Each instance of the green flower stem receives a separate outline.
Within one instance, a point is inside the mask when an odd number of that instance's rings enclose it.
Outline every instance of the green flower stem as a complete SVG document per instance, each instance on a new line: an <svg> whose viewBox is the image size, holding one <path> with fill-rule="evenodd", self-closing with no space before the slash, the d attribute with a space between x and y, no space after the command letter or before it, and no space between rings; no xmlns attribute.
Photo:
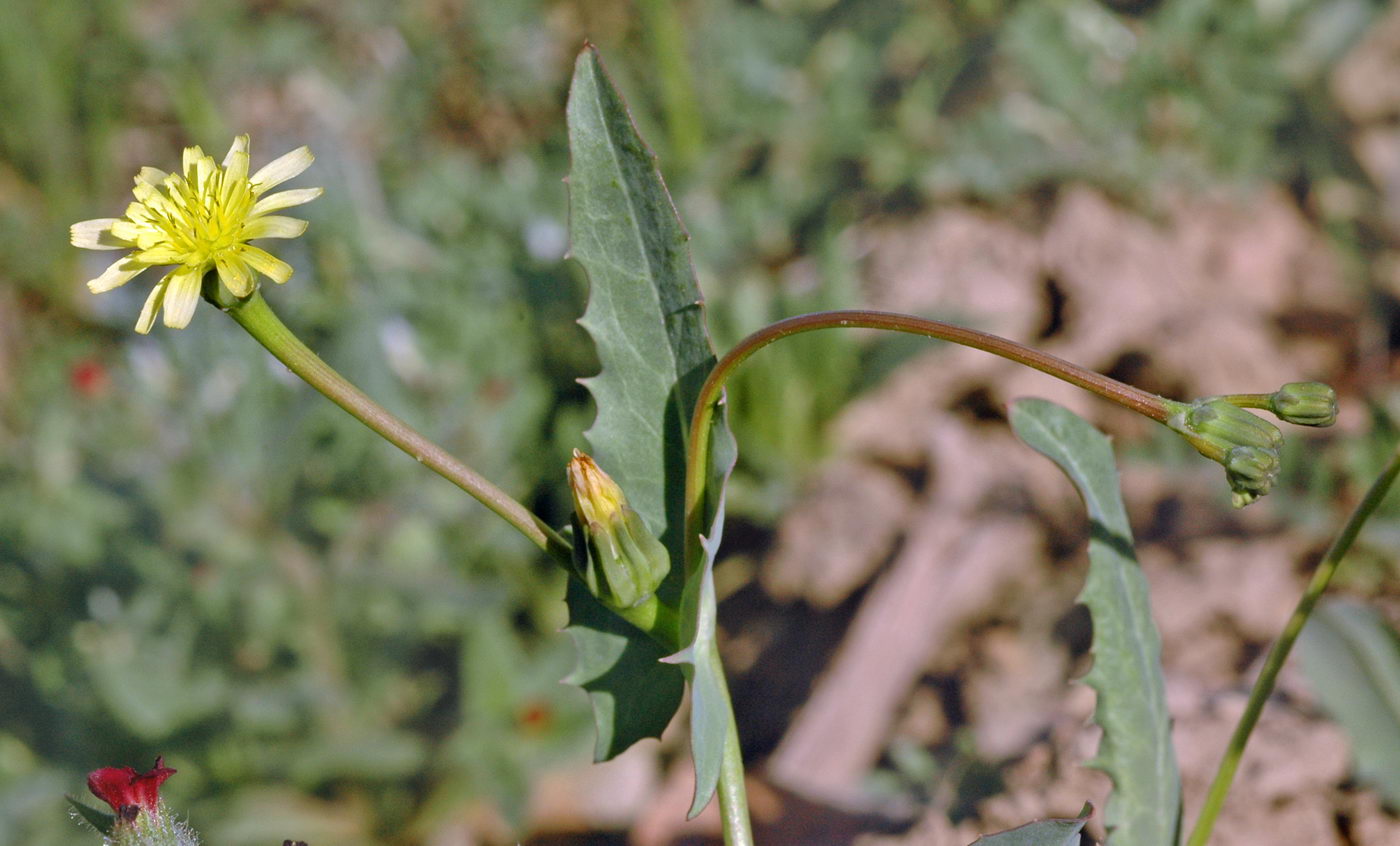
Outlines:
<svg viewBox="0 0 1400 846"><path fill-rule="evenodd" d="M1272 394L1233 394L1217 397L1221 400L1241 408L1264 410L1271 410Z"/></svg>
<svg viewBox="0 0 1400 846"><path fill-rule="evenodd" d="M1321 559L1305 591L1279 637L1267 656L1260 674L1253 687L1245 710L1234 731L1211 784L1199 816L1187 841L1186 846L1203 846L1207 843L1239 765L1248 740L1274 687L1278 674L1309 617L1362 528L1384 499L1400 470L1400 446L1397 447L1377 479L1351 513L1343 527Z"/></svg>
<svg viewBox="0 0 1400 846"><path fill-rule="evenodd" d="M735 717L731 706L729 712L721 763L718 791L723 830L723 838L726 846L753 846L754 840L751 827L745 784L745 775ZM718 651L711 651L716 672L723 673Z"/></svg>
<svg viewBox="0 0 1400 846"><path fill-rule="evenodd" d="M686 502L686 572L689 576L698 558L706 479L705 471L709 458L709 428L724 385L732 371L758 350L782 338L810 331L834 328L872 328L903 332L951 342L992 353L1056 377L1166 424L1173 405L1163 398L1046 353L994 335L938 321L908 315L864 310L848 310L806 314L778 321L746 337L719 361L702 387L693 414L689 433Z"/></svg>
<svg viewBox="0 0 1400 846"><path fill-rule="evenodd" d="M291 371L372 430L482 503L546 552L574 578L570 542L512 497L376 403L313 353L277 316L258 291L242 301L231 297L216 284L205 286L206 298L228 314ZM622 617L671 651L679 648L677 612L653 596L634 607L615 611Z"/></svg>
<svg viewBox="0 0 1400 846"><path fill-rule="evenodd" d="M990 352L1065 380L1166 424L1171 409L1164 399L1037 350L991 334L908 315L861 310L814 313L782 320L748 336L718 362L702 387L693 414L688 439L686 487L685 571L688 578L699 560L709 453L709 434L715 409L728 376L754 352L782 338L809 331L841 327L885 329L935 338ZM730 846L751 846L752 840L744 782L744 772L734 717L731 710L721 765L719 795L725 842Z"/></svg>
<svg viewBox="0 0 1400 846"><path fill-rule="evenodd" d="M549 553L567 567L571 561L570 544L542 520L509 495L372 400L312 352L274 313L258 291L241 301L215 301L232 318L290 370L336 404L394 445L469 494L514 527L539 548Z"/></svg>

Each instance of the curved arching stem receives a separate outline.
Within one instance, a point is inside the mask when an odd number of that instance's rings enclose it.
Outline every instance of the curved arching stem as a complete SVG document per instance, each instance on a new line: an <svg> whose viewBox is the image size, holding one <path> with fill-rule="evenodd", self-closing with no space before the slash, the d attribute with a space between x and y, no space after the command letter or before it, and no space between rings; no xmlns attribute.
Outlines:
<svg viewBox="0 0 1400 846"><path fill-rule="evenodd" d="M709 431L727 379L738 366L759 349L788 336L824 329L845 328L874 328L924 336L982 350L1047 373L1165 424L1170 410L1165 399L1044 352L995 335L939 321L903 314L864 310L843 310L806 314L778 321L746 337L717 363L702 386L693 412L688 438L686 488L685 567L688 576L695 567L704 508L706 469L709 459Z"/></svg>

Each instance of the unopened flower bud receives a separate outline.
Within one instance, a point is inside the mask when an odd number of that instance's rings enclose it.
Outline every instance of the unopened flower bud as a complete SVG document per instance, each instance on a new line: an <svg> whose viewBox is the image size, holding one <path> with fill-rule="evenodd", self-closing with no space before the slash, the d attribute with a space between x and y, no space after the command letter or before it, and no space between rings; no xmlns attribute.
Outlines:
<svg viewBox="0 0 1400 846"><path fill-rule="evenodd" d="M575 555L581 577L595 597L615 608L632 608L651 596L670 570L668 550L650 532L639 514L629 506L621 488L587 455L575 449L567 471L578 523L582 530L581 544L587 555Z"/></svg>
<svg viewBox="0 0 1400 846"><path fill-rule="evenodd" d="M1223 463L1232 492L1232 501L1235 507L1242 507L1249 504L1259 497L1268 493L1280 470L1280 458L1275 450L1249 446L1237 446L1229 450Z"/></svg>
<svg viewBox="0 0 1400 846"><path fill-rule="evenodd" d="M1235 446L1247 446L1265 449L1277 449L1283 442L1283 435L1276 426L1249 412L1221 399L1197 400L1187 409L1185 423L1191 431L1205 438L1221 444L1227 450Z"/></svg>
<svg viewBox="0 0 1400 846"><path fill-rule="evenodd" d="M1325 384L1318 382L1293 382L1285 385L1269 397L1269 409L1281 420L1299 425L1324 427L1334 424L1337 416L1336 390Z"/></svg>
<svg viewBox="0 0 1400 846"><path fill-rule="evenodd" d="M1234 506L1241 507L1268 493L1277 476L1280 464L1278 449L1283 440L1281 432L1272 424L1221 398L1209 398L1182 405L1166 420L1169 426L1187 439L1201 454L1225 466Z"/></svg>

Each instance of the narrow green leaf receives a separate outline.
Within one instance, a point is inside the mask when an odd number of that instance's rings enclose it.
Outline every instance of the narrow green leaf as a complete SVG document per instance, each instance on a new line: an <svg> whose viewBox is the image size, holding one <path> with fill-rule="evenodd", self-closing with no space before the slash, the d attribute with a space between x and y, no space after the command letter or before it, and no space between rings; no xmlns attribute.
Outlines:
<svg viewBox="0 0 1400 846"><path fill-rule="evenodd" d="M657 594L670 605L679 602L684 588L683 545L686 429L700 386L716 360L705 329L701 297L689 257L686 236L652 155L636 131L625 104L605 74L595 49L587 45L577 60L567 108L572 165L569 178L571 253L582 265L591 283L588 306L580 322L596 343L601 373L584 381L596 401L597 417L587 434L595 460L621 485L630 503L669 550L673 567ZM640 738L657 735L678 708L683 677L680 667L656 662L663 654L636 630L617 620L582 591L570 586L571 633L580 651L580 665L573 678L585 681L599 729L596 751L601 760L619 753Z"/></svg>
<svg viewBox="0 0 1400 846"><path fill-rule="evenodd" d="M685 648L664 660L683 666L691 687L691 745L696 778L692 804L688 816L692 818L700 813L713 797L719 779L726 737L732 720L732 708L717 645L717 606L713 580L713 569L722 539L724 519L724 489L737 458L737 444L718 414L719 422L712 432L711 455L712 478L707 489L716 506L709 533L701 540L705 559L687 583L681 607L681 635Z"/></svg>
<svg viewBox="0 0 1400 846"><path fill-rule="evenodd" d="M979 837L971 846L1074 846L1080 842L1080 832L1092 814L1093 808L1092 804L1086 803L1078 818L1062 818L1039 820L999 833Z"/></svg>
<svg viewBox="0 0 1400 846"><path fill-rule="evenodd" d="M115 816L91 807L79 801L71 795L65 795L66 800L81 819L90 825L99 833L105 836L109 836L115 823Z"/></svg>
<svg viewBox="0 0 1400 846"><path fill-rule="evenodd" d="M1400 639L1378 612L1355 602L1327 598L1319 604L1302 633L1298 643L1301 666L1326 711L1343 727L1350 739L1358 778L1376 788L1390 805L1400 806Z"/></svg>
<svg viewBox="0 0 1400 846"><path fill-rule="evenodd" d="M1147 583L1136 560L1131 531L1120 495L1117 470L1108 438L1071 412L1045 400L1023 399L1012 405L1011 422L1018 437L1059 465L1080 491L1090 518L1089 573L1079 601L1088 606L1093 622L1093 668L1084 680L1098 695L1094 720L1104 729L1098 755L1091 765L1107 772L1116 788L1105 816L1110 841L1137 846L1176 846L1180 822L1180 778L1171 738L1160 657L1160 639L1151 616Z"/></svg>

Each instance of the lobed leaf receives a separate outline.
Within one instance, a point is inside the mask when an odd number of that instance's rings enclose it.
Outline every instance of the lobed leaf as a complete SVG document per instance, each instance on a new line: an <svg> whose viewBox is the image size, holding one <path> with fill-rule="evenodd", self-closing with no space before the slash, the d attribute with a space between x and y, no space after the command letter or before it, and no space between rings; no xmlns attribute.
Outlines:
<svg viewBox="0 0 1400 846"><path fill-rule="evenodd" d="M1082 680L1098 693L1094 720L1104 730L1097 757L1090 765L1103 770L1114 782L1114 793L1104 817L1111 841L1138 846L1176 846L1179 831L1181 806L1180 778L1171 737L1160 656L1160 639L1151 615L1147 584L1137 562L1109 439L1071 411L1041 399L1022 399L1012 405L1010 420L1018 437L1056 463L1074 483L1083 497L1090 521L1089 572L1079 600L1089 608L1093 623L1093 668Z"/></svg>
<svg viewBox="0 0 1400 846"><path fill-rule="evenodd" d="M659 737L680 705L684 691L684 678L675 668L659 663L667 654L663 648L595 599L578 579L569 579L566 598L570 616L567 631L574 640L577 657L576 669L563 681L582 687L589 696L596 732L594 758L599 762L609 760L624 751L637 740L646 737Z"/></svg>

